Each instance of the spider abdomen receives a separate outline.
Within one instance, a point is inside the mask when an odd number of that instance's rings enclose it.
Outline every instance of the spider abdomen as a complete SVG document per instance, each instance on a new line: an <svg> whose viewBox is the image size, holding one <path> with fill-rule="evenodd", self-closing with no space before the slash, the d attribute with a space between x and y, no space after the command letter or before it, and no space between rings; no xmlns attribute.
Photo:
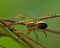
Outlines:
<svg viewBox="0 0 60 48"><path fill-rule="evenodd" d="M47 24L45 23L38 23L37 26L39 29L43 29L47 28Z"/></svg>
<svg viewBox="0 0 60 48"><path fill-rule="evenodd" d="M25 25L28 27L34 27L34 23L29 23Z"/></svg>

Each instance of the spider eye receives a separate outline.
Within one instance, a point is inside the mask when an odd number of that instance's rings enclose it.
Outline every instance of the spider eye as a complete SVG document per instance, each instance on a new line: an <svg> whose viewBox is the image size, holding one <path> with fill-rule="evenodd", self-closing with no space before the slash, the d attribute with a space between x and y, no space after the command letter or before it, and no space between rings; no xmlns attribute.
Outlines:
<svg viewBox="0 0 60 48"><path fill-rule="evenodd" d="M45 22L41 21L37 23L37 27L40 29L44 29L48 27L46 26L48 26Z"/></svg>

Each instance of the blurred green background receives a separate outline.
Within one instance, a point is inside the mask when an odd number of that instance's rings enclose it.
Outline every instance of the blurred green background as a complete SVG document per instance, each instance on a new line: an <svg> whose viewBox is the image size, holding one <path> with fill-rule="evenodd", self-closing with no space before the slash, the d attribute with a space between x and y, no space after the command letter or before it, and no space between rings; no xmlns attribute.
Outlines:
<svg viewBox="0 0 60 48"><path fill-rule="evenodd" d="M27 14L31 19L32 17L33 13L34 15L35 13L36 17L40 17L44 15L51 14L59 14L60 12L60 0L0 0L0 17L6 17L6 18L18 15L19 14ZM48 36L47 40L46 38L42 32L37 32L39 37L39 42L40 42L45 45L48 47L46 48L60 48L60 35L55 34L47 32ZM0 38L0 44L4 45L5 46L7 47L5 48L21 48L14 40L8 37L4 37ZM52 19L43 20L46 21L47 25L48 23L48 28L59 30L60 30L60 18L56 18ZM30 34L31 37L35 39L35 36L32 31ZM36 48L41 48L39 46L35 44L33 42L34 46L36 45ZM22 30L20 26L19 29L21 29Z"/></svg>

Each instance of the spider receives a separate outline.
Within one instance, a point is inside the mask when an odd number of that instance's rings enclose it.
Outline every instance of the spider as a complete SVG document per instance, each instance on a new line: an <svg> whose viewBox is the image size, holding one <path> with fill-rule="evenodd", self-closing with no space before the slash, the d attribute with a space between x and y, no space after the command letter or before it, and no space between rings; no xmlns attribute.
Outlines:
<svg viewBox="0 0 60 48"><path fill-rule="evenodd" d="M60 34L60 31L59 31L48 29L48 27L47 23L46 23L43 21L41 20L48 19L58 17L60 17L60 14L56 14L52 15L44 16L37 18L36 18L34 14L32 19L31 19L28 17L27 16L27 15L23 14L19 15L11 18L22 18L23 20L24 21L19 21L12 24L21 24L25 26L27 28L21 32L27 32L27 36L32 30L36 36L36 40L38 40L38 33L37 35L36 31L42 31L45 35L47 38L47 34L46 31L58 34ZM23 16L26 16L25 18L21 17Z"/></svg>

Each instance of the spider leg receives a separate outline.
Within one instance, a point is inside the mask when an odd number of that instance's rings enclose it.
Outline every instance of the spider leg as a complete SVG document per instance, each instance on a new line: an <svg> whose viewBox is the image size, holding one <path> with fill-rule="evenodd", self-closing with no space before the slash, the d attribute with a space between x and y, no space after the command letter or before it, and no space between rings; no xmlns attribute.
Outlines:
<svg viewBox="0 0 60 48"><path fill-rule="evenodd" d="M43 16L40 18L38 19L41 20L53 18L60 17L60 14L53 14L51 15Z"/></svg>
<svg viewBox="0 0 60 48"><path fill-rule="evenodd" d="M38 35L34 29L33 31L36 36L36 41L38 41Z"/></svg>
<svg viewBox="0 0 60 48"><path fill-rule="evenodd" d="M29 35L31 32L31 30L27 30L29 31L25 34Z"/></svg>
<svg viewBox="0 0 60 48"><path fill-rule="evenodd" d="M46 39L47 37L47 33L43 30L44 35L45 33Z"/></svg>
<svg viewBox="0 0 60 48"><path fill-rule="evenodd" d="M26 35L27 35L32 31L27 29L26 29L22 31L19 33L19 32L17 33L21 35L20 39L21 38L25 37L20 34L22 33Z"/></svg>
<svg viewBox="0 0 60 48"><path fill-rule="evenodd" d="M29 20L35 23L39 21L38 20L36 16L35 15L34 13L32 19Z"/></svg>
<svg viewBox="0 0 60 48"><path fill-rule="evenodd" d="M33 19L37 18L36 17L34 13L33 15Z"/></svg>
<svg viewBox="0 0 60 48"><path fill-rule="evenodd" d="M45 35L47 39L47 32L46 34L45 30L36 29L38 30L36 31L42 31Z"/></svg>
<svg viewBox="0 0 60 48"><path fill-rule="evenodd" d="M27 16L25 14L21 14L19 15L8 18L1 18L0 16L0 20L1 19L5 21L12 22L13 23L14 21L14 23L18 21L15 20L13 20L18 18L21 19L19 18L24 19L23 16Z"/></svg>
<svg viewBox="0 0 60 48"><path fill-rule="evenodd" d="M23 16L25 16L25 14L21 14L13 17L11 17L11 19L18 18L22 18L23 19L22 15Z"/></svg>
<svg viewBox="0 0 60 48"><path fill-rule="evenodd" d="M52 30L54 29L50 29L46 28L48 29L43 29L46 31L58 34L60 35L60 31Z"/></svg>
<svg viewBox="0 0 60 48"><path fill-rule="evenodd" d="M29 35L31 31L31 30L26 29L21 32L24 32L25 34ZM26 32L27 33L25 33L25 32Z"/></svg>

